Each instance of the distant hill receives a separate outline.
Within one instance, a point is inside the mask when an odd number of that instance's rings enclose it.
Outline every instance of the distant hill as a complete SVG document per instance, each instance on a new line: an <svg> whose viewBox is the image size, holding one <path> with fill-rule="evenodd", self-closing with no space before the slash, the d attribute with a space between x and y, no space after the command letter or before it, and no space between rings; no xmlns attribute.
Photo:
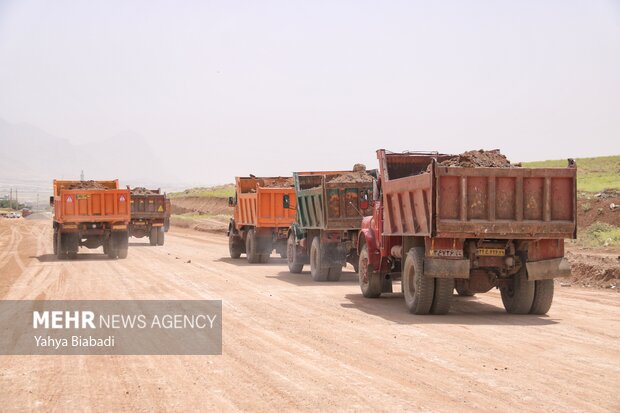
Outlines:
<svg viewBox="0 0 620 413"><path fill-rule="evenodd" d="M29 124L12 124L0 119L0 169L3 181L27 181L50 180L54 178L78 179L82 169L87 179L103 179L118 178L122 181L156 182L167 177L165 166L154 154L146 138L134 132L125 132L102 141L84 144L75 144L68 140L54 135Z"/></svg>
<svg viewBox="0 0 620 413"><path fill-rule="evenodd" d="M578 168L577 177L577 186L579 191L588 192L599 192L605 189L620 189L620 155L608 156L586 158L579 158L575 159ZM548 160L546 161L526 162L521 165L527 167L565 167L567 164L567 160Z"/></svg>

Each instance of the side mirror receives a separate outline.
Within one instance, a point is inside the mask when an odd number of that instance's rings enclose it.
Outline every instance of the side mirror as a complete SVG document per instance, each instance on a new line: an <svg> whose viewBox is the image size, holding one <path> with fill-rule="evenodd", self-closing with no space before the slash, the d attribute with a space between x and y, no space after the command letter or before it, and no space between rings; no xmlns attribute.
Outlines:
<svg viewBox="0 0 620 413"><path fill-rule="evenodd" d="M228 197L228 205L229 207L233 207L235 205L234 200L234 198L232 197Z"/></svg>
<svg viewBox="0 0 620 413"><path fill-rule="evenodd" d="M284 209L290 209L290 197L288 194L284 194L283 197L283 205Z"/></svg>
<svg viewBox="0 0 620 413"><path fill-rule="evenodd" d="M379 192L378 183L376 179L373 179L373 201L379 201L380 197Z"/></svg>
<svg viewBox="0 0 620 413"><path fill-rule="evenodd" d="M50 196L49 199L49 203L52 208L54 205L54 196Z"/></svg>
<svg viewBox="0 0 620 413"><path fill-rule="evenodd" d="M368 194L367 192L363 192L361 195L360 202L360 208L363 210L367 210L369 207L369 203Z"/></svg>

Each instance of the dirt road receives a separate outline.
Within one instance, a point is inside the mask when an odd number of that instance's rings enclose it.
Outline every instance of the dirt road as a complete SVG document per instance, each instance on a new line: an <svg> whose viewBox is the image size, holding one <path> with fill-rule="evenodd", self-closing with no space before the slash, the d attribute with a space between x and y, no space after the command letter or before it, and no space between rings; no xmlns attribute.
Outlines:
<svg viewBox="0 0 620 413"><path fill-rule="evenodd" d="M245 260L229 260L225 236L172 228L163 247L151 247L139 240L132 240L128 260L109 261L100 252L81 255L77 261L57 261L52 254L50 221L0 220L0 298L5 299L223 299L223 356L0 356L0 410L157 411L219 411L362 410L391 411L528 411L585 412L620 411L620 293L560 287L548 317L506 315L496 292L465 299L457 298L450 316L413 316L407 313L399 293L376 300L362 299L354 273L347 272L340 283L313 284L308 273L290 275L283 260L275 258L269 265L248 265Z"/></svg>

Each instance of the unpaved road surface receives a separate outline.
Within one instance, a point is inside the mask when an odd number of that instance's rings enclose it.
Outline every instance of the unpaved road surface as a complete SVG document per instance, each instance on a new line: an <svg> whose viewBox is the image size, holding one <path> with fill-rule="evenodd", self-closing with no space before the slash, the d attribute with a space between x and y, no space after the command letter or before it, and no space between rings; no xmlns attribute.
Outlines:
<svg viewBox="0 0 620 413"><path fill-rule="evenodd" d="M370 411L509 411L582 412L620 411L620 293L560 287L548 317L506 315L496 292L457 301L450 316L412 316L406 312L399 293L375 300L362 299L354 274L348 271L340 283L313 284L308 273L291 276L280 258L267 265L248 265L245 260L228 259L226 236L173 228L164 247L142 246L145 242L133 239L127 260L109 261L99 252L80 255L77 261L57 261L52 255L50 221L0 221L0 296L4 299L223 299L223 356L0 356L0 410L70 411L225 411L236 410L261 411Z"/></svg>

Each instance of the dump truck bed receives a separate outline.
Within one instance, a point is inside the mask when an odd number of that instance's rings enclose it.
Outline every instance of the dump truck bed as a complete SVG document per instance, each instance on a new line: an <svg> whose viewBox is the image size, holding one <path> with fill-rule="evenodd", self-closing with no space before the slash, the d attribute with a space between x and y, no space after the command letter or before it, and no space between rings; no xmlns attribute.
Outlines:
<svg viewBox="0 0 620 413"><path fill-rule="evenodd" d="M295 220L295 191L293 187L281 187L275 186L279 180L286 180L291 178L269 177L236 177L237 204L234 214L234 220L238 226L251 226L259 228L276 228L281 227L285 228L291 225ZM284 207L284 196L288 196L290 203L289 209Z"/></svg>
<svg viewBox="0 0 620 413"><path fill-rule="evenodd" d="M453 167L439 166L433 158L439 160L447 155L390 154L380 150L378 155L382 169L382 181L384 201L384 235L425 236L459 238L512 239L539 238L574 238L576 234L576 168L535 168ZM426 166L432 165L428 173Z"/></svg>
<svg viewBox="0 0 620 413"><path fill-rule="evenodd" d="M130 222L130 194L128 189L118 189L118 181L95 181L103 189L68 189L73 185L79 184L80 181L68 181L54 180L54 220L59 223L102 222Z"/></svg>
<svg viewBox="0 0 620 413"><path fill-rule="evenodd" d="M145 194L137 194L134 192L131 193L131 219L138 219L147 220L150 219L163 219L170 213L167 209L166 200L166 196L158 190Z"/></svg>
<svg viewBox="0 0 620 413"><path fill-rule="evenodd" d="M371 208L362 209L362 200L365 194L368 200L372 198L373 182L329 182L329 178L340 175L350 174L352 171L327 171L323 172L294 172L295 185L298 207L298 221L301 228L306 229L341 230L354 230L360 228L362 217L371 214Z"/></svg>

